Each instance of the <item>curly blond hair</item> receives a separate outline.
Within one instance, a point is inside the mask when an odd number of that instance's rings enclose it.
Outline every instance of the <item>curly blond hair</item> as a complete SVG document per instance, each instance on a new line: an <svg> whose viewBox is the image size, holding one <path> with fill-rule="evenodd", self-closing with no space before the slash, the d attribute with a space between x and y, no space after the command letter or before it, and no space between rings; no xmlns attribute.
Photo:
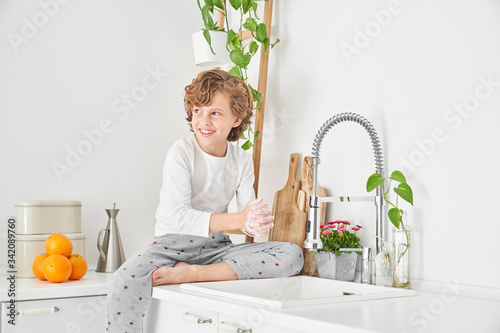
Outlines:
<svg viewBox="0 0 500 333"><path fill-rule="evenodd" d="M193 79L192 83L185 87L184 105L187 116L186 119L192 131L191 126L194 106L206 106L211 105L213 96L215 92L226 92L230 98L230 105L233 112L236 117L242 120L239 126L232 128L227 139L229 141L237 141L243 132L247 129L253 115L253 100L252 93L249 87L243 80L224 71L219 69L213 69L199 73L197 77Z"/></svg>

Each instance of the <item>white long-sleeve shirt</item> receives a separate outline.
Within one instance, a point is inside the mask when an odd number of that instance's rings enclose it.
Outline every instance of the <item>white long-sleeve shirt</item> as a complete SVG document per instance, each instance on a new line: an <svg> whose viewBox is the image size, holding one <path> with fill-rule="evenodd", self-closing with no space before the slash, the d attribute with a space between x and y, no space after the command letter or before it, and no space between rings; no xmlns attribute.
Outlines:
<svg viewBox="0 0 500 333"><path fill-rule="evenodd" d="M228 142L226 156L222 157L215 157L204 152L198 144L194 135L187 138L176 141L169 150L166 157L163 170L163 181L160 193L160 203L156 213L155 235L158 236L167 233L187 234L208 237L210 217L212 213L218 214L227 213L227 209L230 202L235 195L239 212L243 210L247 202L255 199L255 193L253 188L254 178L253 162L250 154L242 149Z"/></svg>

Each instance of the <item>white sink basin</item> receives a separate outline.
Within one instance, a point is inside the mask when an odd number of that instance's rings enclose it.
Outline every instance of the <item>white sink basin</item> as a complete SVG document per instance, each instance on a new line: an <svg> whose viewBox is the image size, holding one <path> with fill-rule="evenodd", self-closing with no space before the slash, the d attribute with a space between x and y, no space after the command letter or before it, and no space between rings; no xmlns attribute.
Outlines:
<svg viewBox="0 0 500 333"><path fill-rule="evenodd" d="M191 293L212 295L274 308L284 308L336 303L414 296L418 294L414 290L386 287L333 280L307 276L297 276L285 278L225 281L215 282L184 283L180 287L180 291Z"/></svg>

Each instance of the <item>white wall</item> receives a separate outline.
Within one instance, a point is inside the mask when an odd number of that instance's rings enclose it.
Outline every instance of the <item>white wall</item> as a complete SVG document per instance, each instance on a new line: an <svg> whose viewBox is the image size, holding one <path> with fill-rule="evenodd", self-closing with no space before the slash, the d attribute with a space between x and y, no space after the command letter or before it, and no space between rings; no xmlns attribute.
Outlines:
<svg viewBox="0 0 500 333"><path fill-rule="evenodd" d="M293 152L309 155L315 134L323 122L339 112L359 112L374 124L382 140L387 170L400 169L402 160L410 161L413 166L403 168L415 193L415 207L410 215L415 247L414 277L430 284L457 281L475 292L480 286L499 291L499 268L495 263L495 237L500 231L495 212L499 182L494 173L499 167L496 126L500 101L500 57L498 1L404 1L390 5L393 13L380 30L374 14L388 9L388 1L288 1L275 1L273 31L282 41L271 53L260 189L260 195L271 203L275 192L285 184L289 154ZM152 237L164 154L175 140L189 133L183 117L182 90L200 69L193 65L190 34L201 27L196 1L137 1L85 2L67 1L44 23L41 4L55 1L23 2L8 0L0 3L0 104L2 129L0 133L0 214L3 219L12 214L15 201L41 199L75 199L83 202L83 231L87 236L87 256L90 262L98 259L95 244L98 229L105 227L107 219L104 209L116 202L121 210L118 219L127 257L142 248ZM344 123L334 128L323 143L320 183L334 194L363 195L366 177L373 172L373 159L368 137L360 125ZM84 132L97 128L103 119L109 119L115 127L59 180L52 167L53 162L66 163L67 147L74 149L86 139ZM332 208L330 218L347 218L367 227L362 240L373 242L372 207ZM139 92L149 69L166 73L141 102L124 117L123 95ZM462 116L448 111L456 104L472 103L477 92L481 99L473 111ZM359 49L349 60L340 49L343 42ZM12 33L23 36L27 37L16 49L11 42ZM23 27L35 17L42 26L35 31ZM372 29L369 41L360 39L358 30ZM440 142L429 144L433 131L441 129ZM494 81L489 91L482 87L481 78ZM5 239L5 230L2 226L2 243Z"/></svg>
<svg viewBox="0 0 500 333"><path fill-rule="evenodd" d="M191 34L201 27L196 1L177 2L171 1L63 1L47 0L22 2L10 0L0 2L0 108L1 112L0 151L0 215L2 219L2 245L5 239L6 217L14 214L14 203L19 200L66 199L82 201L82 228L87 237L86 252L88 261L97 262L96 238L99 228L106 228L107 216L104 210L116 202L120 212L117 217L126 256L132 255L152 240L164 157L169 146L177 139L190 134L184 118L183 88L201 70L193 65ZM55 161L68 167L72 172L64 172L58 177L52 165ZM83 151L86 155L79 159L73 156L68 166L68 149ZM111 123L103 128L109 132L100 137L96 130L103 121ZM93 134L95 144L88 146L85 142L91 141L84 135L85 130ZM126 95L133 95L130 103L127 107ZM33 30L26 21L37 24ZM6 256L1 255L0 263L5 263ZM157 72L154 78L149 72Z"/></svg>
<svg viewBox="0 0 500 333"><path fill-rule="evenodd" d="M481 287L494 288L496 295L500 295L499 268L495 263L497 237L500 231L497 214L499 178L495 176L500 164L497 145L499 141L500 73L499 11L500 5L497 1L319 1L275 1L275 22L273 33L283 41L272 52L269 98L266 120L268 143L263 150L261 189L271 198L272 190L284 186L289 154L293 152L310 155L314 137L323 122L339 112L356 112L366 117L377 129L383 144L386 170L402 169L414 191L415 205L409 216L414 235L414 276L419 284L441 288L447 280L466 285L471 294L484 291ZM373 155L367 133L357 124L343 123L334 127L323 142L320 169L320 184L326 187L335 195L363 195L366 178L374 171ZM351 219L362 225L372 225L373 208L357 206L333 208L329 218ZM362 239L367 243L373 242L373 232L364 232ZM462 115L452 110L455 105L464 109ZM367 31L368 37L362 38L360 31ZM343 52L342 47L355 53ZM485 85L484 80L494 82Z"/></svg>

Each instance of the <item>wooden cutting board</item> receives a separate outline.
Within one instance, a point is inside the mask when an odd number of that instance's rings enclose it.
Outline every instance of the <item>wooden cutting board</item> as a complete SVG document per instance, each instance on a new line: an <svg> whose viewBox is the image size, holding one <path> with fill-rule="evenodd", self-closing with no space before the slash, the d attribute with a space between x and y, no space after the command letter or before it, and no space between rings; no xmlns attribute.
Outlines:
<svg viewBox="0 0 500 333"><path fill-rule="evenodd" d="M274 199L272 214L275 218L274 222L274 226L271 230L269 236L269 241L273 241L292 242L303 248L303 243L305 239L305 223L307 219L307 214L298 207L298 200L300 183L297 179L297 173L299 161L299 153L292 153L290 158L288 178L284 188L276 192Z"/></svg>
<svg viewBox="0 0 500 333"><path fill-rule="evenodd" d="M313 170L312 157L306 156L303 161L301 172L300 185L300 193L298 199L298 204L305 213L308 214L309 206L309 198L312 194L313 178ZM304 249L304 267L300 275L307 275L311 276L316 275L316 268L314 256L308 249ZM326 209L326 204L322 203L320 206L320 218L319 222L323 224L325 223ZM318 187L318 196L327 197L327 190L319 185Z"/></svg>

